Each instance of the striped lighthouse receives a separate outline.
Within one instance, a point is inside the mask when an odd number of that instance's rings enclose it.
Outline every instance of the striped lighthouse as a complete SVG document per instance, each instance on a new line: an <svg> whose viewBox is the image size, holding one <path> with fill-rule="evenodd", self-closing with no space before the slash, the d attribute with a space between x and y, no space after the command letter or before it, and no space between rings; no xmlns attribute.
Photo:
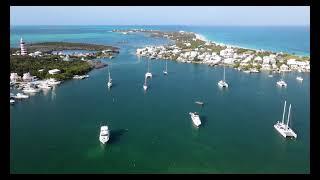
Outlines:
<svg viewBox="0 0 320 180"><path fill-rule="evenodd" d="M27 55L27 51L25 45L25 43L21 37L20 43L21 53L21 55Z"/></svg>

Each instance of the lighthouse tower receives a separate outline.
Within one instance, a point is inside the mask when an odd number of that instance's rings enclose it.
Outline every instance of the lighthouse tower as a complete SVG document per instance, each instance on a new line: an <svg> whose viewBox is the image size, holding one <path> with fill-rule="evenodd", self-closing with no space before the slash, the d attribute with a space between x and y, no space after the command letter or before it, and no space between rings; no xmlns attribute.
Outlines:
<svg viewBox="0 0 320 180"><path fill-rule="evenodd" d="M25 45L25 43L21 37L20 43L21 53L21 55L27 55L27 51Z"/></svg>

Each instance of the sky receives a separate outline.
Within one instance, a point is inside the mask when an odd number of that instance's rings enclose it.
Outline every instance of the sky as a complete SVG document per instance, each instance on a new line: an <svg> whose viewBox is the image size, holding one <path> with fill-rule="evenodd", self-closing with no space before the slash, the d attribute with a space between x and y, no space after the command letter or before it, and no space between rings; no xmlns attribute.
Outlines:
<svg viewBox="0 0 320 180"><path fill-rule="evenodd" d="M294 25L310 26L310 6L221 6L136 6L10 6L10 25L205 25L209 26L220 25L231 26L235 25L248 26L277 26L281 25L286 26Z"/></svg>

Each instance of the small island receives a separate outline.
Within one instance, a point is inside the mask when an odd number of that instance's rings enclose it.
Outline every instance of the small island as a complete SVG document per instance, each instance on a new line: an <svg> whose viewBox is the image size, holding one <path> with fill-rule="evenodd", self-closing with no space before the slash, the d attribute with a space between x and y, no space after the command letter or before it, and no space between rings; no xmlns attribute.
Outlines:
<svg viewBox="0 0 320 180"><path fill-rule="evenodd" d="M76 75L82 75L87 73L95 68L101 68L107 66L107 64L101 62L98 58L112 58L119 53L119 48L110 46L81 43L59 42L47 42L37 43L26 45L21 38L20 48L10 48L10 69L11 73L18 74L16 75L21 76L26 73L30 73L40 79L44 79L53 78L60 80L65 80L73 78ZM50 73L50 70L55 70L56 73ZM63 51L69 51L66 55Z"/></svg>
<svg viewBox="0 0 320 180"><path fill-rule="evenodd" d="M205 40L201 35L191 32L180 31L178 32L166 32L155 30L134 29L130 30L115 30L112 32L133 33L141 32L147 34L151 37L166 38L171 40L169 44L164 46L150 46L136 50L136 55L148 57L151 59L166 59L186 63L191 63L206 64L210 66L221 65L225 65L247 73L254 73L264 71L270 71L279 73L284 72L296 71L301 72L310 72L310 56L300 56L288 53L267 51L263 50L256 50L221 44Z"/></svg>

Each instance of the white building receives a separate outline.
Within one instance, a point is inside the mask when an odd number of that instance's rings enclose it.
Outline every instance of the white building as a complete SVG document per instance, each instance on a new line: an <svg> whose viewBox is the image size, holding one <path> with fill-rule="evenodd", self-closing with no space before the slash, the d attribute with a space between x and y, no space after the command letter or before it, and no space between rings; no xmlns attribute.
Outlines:
<svg viewBox="0 0 320 180"><path fill-rule="evenodd" d="M53 69L48 71L50 75L51 74L59 74L61 71L58 69Z"/></svg>
<svg viewBox="0 0 320 180"><path fill-rule="evenodd" d="M29 73L24 73L22 78L24 82L25 81L33 81L34 80L34 76L30 76L32 75L28 72Z"/></svg>
<svg viewBox="0 0 320 180"><path fill-rule="evenodd" d="M283 71L288 71L289 69L289 67L287 65L283 64L280 66L280 70Z"/></svg>

